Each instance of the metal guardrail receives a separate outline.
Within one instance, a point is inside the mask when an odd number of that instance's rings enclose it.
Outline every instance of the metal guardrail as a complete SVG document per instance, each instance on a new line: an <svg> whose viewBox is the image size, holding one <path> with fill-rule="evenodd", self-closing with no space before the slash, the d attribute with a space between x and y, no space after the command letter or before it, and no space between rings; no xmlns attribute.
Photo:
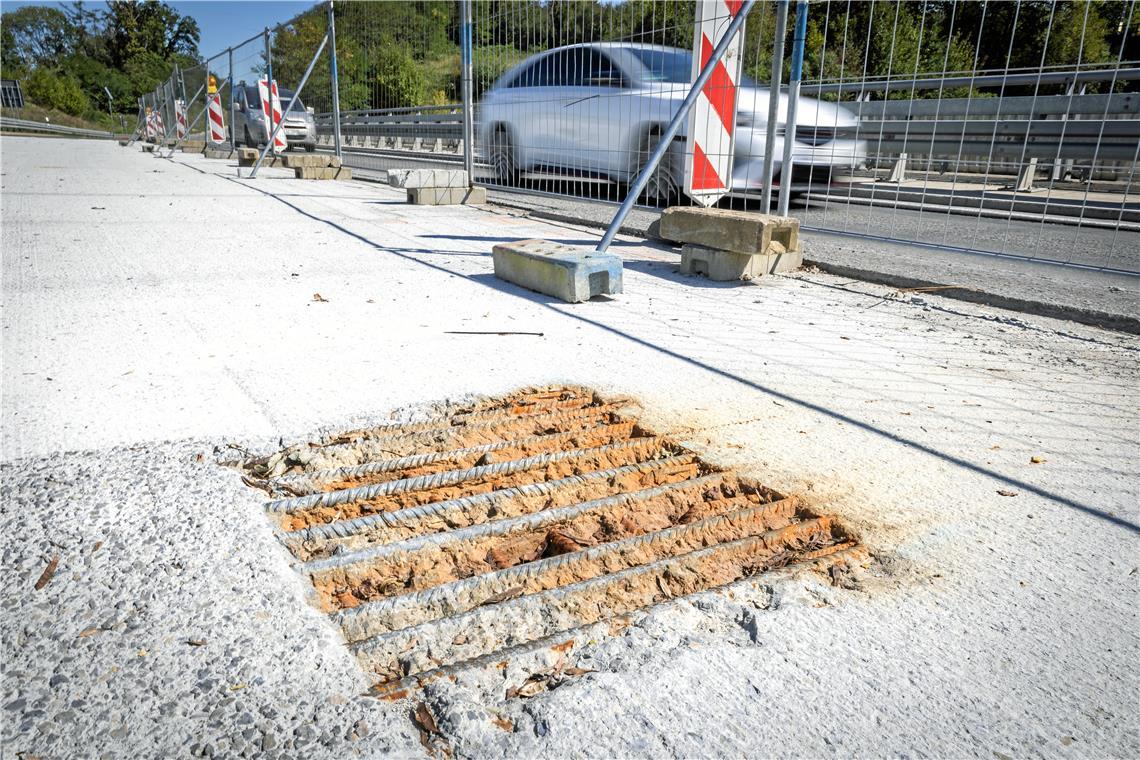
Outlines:
<svg viewBox="0 0 1140 760"><path fill-rule="evenodd" d="M1140 93L1120 93L1109 95L1054 95L1034 97L887 100L844 103L860 117L859 126L834 130L836 137L867 140L869 155L988 155L1056 160L1097 158L1102 161L1133 161L1140 138ZM418 108L378 109L342 113L341 130L359 148L366 138L376 139L376 145L367 147L408 148L401 141L460 141L462 137L462 108L456 104ZM331 113L318 114L318 130L323 134L331 134Z"/></svg>
<svg viewBox="0 0 1140 760"><path fill-rule="evenodd" d="M117 135L113 132L96 130L53 124L49 122L42 122L4 117L0 117L0 130L7 131L20 131L63 134L100 139L116 139Z"/></svg>
<svg viewBox="0 0 1140 760"><path fill-rule="evenodd" d="M1122 82L1140 79L1140 67L1090 70L1069 70L990 74L963 74L952 76L878 79L872 78L855 80L806 83L801 84L801 94L816 95L824 93L871 94L902 90L917 91L963 87L982 88L1003 87L1017 87L1069 83L1082 84L1090 82L1109 81Z"/></svg>

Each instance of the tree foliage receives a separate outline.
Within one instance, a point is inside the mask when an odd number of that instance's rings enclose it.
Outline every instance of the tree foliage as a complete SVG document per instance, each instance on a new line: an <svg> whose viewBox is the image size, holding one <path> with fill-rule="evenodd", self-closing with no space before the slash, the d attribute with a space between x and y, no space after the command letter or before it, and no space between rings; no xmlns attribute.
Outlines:
<svg viewBox="0 0 1140 760"><path fill-rule="evenodd" d="M110 91L116 109L133 111L137 97L153 89L169 76L173 66L196 63L199 34L197 22L158 0L112 0L99 10L90 10L80 1L64 9L47 6L27 6L4 13L0 22L3 33L0 56L6 75L27 79L27 95L33 102L77 115L92 110L107 110L108 104L105 88Z"/></svg>

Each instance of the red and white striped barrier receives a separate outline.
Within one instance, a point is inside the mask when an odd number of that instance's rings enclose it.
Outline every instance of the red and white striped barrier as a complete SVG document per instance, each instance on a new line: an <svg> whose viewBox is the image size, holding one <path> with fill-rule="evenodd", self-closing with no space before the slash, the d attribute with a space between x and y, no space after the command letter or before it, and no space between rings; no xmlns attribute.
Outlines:
<svg viewBox="0 0 1140 760"><path fill-rule="evenodd" d="M729 191L732 172L736 106L742 59L743 30L742 26L714 70L689 114L684 189L687 195L702 205L711 206ZM695 81L742 5L742 0L698 0L691 81Z"/></svg>
<svg viewBox="0 0 1140 760"><path fill-rule="evenodd" d="M208 97L208 111L207 115L209 124L209 141L215 144L220 144L226 142L226 135L225 126L220 94L214 93Z"/></svg>
<svg viewBox="0 0 1140 760"><path fill-rule="evenodd" d="M156 138L161 141L161 140L165 139L166 132L162 116L160 111L156 110L155 113Z"/></svg>
<svg viewBox="0 0 1140 760"><path fill-rule="evenodd" d="M258 83L263 113L266 117L265 121L267 133L267 140L271 137L278 124L282 121L282 113L276 80L269 82L260 79ZM287 148L287 141L284 129L278 131L272 148L275 153L284 153Z"/></svg>
<svg viewBox="0 0 1140 760"><path fill-rule="evenodd" d="M145 132L147 141L157 139L157 123L155 117L156 116L155 112L148 112L145 117Z"/></svg>
<svg viewBox="0 0 1140 760"><path fill-rule="evenodd" d="M176 137L181 140L185 138L188 134L187 110L185 101L179 99L175 101L176 127Z"/></svg>

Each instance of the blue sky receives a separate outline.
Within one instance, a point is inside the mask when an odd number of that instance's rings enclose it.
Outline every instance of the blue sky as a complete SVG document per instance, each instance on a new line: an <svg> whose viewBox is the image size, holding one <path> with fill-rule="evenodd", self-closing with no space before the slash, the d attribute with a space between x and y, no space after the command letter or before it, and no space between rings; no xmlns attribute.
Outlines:
<svg viewBox="0 0 1140 760"><path fill-rule="evenodd" d="M266 26L272 26L290 19L315 5L315 0L184 0L172 2L167 0L167 4L175 8L179 13L194 17L198 22L201 33L199 49L204 56L213 56L231 45L249 38ZM70 6L71 2L38 2L31 0L1 0L0 10L7 11L28 5ZM96 10L105 5L101 2L84 2L88 10Z"/></svg>

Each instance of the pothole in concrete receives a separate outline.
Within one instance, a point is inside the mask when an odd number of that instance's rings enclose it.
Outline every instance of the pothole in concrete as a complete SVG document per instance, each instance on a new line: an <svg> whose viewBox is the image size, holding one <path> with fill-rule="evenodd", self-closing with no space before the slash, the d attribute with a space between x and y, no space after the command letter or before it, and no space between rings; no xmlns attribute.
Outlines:
<svg viewBox="0 0 1140 760"><path fill-rule="evenodd" d="M801 501L709 464L675 442L640 426L632 403L603 399L583 388L555 388L521 392L419 422L351 431L245 463L248 483L274 496L265 511L312 586L315 603L339 625L354 654L382 689L429 678L464 662L792 564L810 564L824 571L864 559L860 546L835 518L810 511Z"/></svg>

